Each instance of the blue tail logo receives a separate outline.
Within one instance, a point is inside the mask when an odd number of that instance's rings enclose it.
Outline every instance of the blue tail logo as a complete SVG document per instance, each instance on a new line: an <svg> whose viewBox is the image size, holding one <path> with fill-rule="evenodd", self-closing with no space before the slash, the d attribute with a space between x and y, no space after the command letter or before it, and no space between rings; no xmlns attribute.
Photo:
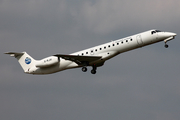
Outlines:
<svg viewBox="0 0 180 120"><path fill-rule="evenodd" d="M26 64L30 64L31 63L31 59L27 57L26 56L25 62Z"/></svg>

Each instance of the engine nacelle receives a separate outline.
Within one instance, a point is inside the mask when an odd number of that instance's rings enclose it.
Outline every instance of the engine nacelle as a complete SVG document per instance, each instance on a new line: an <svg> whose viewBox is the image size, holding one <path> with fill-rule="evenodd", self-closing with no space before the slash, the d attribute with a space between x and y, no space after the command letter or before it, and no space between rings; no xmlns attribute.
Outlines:
<svg viewBox="0 0 180 120"><path fill-rule="evenodd" d="M43 68L52 66L58 64L60 60L59 61L58 57L52 56L50 57L48 57L39 61L37 61L36 66L37 67Z"/></svg>

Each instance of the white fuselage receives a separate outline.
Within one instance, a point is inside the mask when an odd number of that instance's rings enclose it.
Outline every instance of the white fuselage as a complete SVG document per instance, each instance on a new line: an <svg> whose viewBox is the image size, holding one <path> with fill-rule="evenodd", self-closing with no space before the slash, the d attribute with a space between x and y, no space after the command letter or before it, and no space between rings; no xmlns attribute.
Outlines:
<svg viewBox="0 0 180 120"><path fill-rule="evenodd" d="M97 46L87 49L77 52L71 54L69 55L86 56L101 56L101 59L91 62L86 66L90 66L97 65L97 67L102 66L106 60L107 60L121 53L125 52L138 48L155 43L162 41L166 42L173 39L176 35L175 33L167 32L163 32L156 30L152 30L148 31L131 36L113 41ZM77 63L70 60L66 60L62 58L57 59L59 60L58 63L47 67L36 67L39 66L37 65L29 69L26 73L33 74L49 74L61 71L67 69L75 68L79 67L83 67L83 65L78 65ZM48 57L48 58L43 59L43 61L41 59L41 62L47 61L52 57Z"/></svg>

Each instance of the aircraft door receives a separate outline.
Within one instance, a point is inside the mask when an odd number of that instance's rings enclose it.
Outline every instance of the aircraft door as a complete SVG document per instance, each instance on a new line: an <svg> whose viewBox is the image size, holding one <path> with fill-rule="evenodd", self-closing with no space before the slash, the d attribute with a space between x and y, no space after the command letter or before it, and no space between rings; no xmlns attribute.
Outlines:
<svg viewBox="0 0 180 120"><path fill-rule="evenodd" d="M157 40L158 38L158 33L157 31L154 35L154 39Z"/></svg>
<svg viewBox="0 0 180 120"><path fill-rule="evenodd" d="M136 38L138 44L140 45L144 44L143 43L141 36L142 35L137 35Z"/></svg>

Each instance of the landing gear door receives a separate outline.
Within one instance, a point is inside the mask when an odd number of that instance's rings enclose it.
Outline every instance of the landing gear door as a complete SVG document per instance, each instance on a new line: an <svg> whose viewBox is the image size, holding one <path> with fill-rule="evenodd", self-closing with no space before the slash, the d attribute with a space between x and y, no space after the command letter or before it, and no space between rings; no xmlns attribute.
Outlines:
<svg viewBox="0 0 180 120"><path fill-rule="evenodd" d="M136 38L138 45L142 45L143 43L141 36L142 35L137 35Z"/></svg>

